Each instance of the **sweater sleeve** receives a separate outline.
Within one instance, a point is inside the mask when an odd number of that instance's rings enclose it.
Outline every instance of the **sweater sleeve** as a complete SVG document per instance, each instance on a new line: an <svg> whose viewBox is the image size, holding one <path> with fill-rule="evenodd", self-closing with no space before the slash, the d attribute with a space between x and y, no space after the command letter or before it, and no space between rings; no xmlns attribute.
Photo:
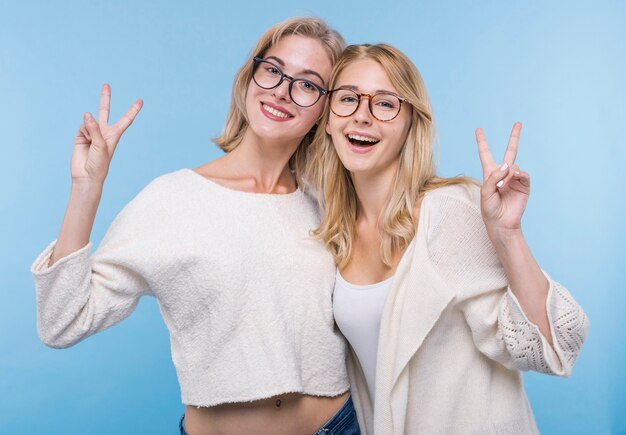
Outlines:
<svg viewBox="0 0 626 435"><path fill-rule="evenodd" d="M145 220L150 217L150 204L153 200L149 186L122 210L111 225L96 252L90 256L91 243L59 260L48 268L48 263L56 242L49 245L37 258L31 268L34 278L36 291L38 332L41 339L48 346L58 348L68 347L97 332L116 324L131 314L142 295L151 293L146 276L151 247L147 243L147 235L144 229Z"/></svg>
<svg viewBox="0 0 626 435"><path fill-rule="evenodd" d="M470 194L464 198L452 196L439 198L434 227L429 245L431 256L441 275L457 296L457 301L471 331L475 345L483 354L511 369L526 371L530 370L561 376L569 376L587 334L589 323L586 315L565 287L546 276L550 284L546 305L554 347L550 345L537 326L529 321L507 283L505 272L489 239L480 212L477 189L470 189Z"/></svg>

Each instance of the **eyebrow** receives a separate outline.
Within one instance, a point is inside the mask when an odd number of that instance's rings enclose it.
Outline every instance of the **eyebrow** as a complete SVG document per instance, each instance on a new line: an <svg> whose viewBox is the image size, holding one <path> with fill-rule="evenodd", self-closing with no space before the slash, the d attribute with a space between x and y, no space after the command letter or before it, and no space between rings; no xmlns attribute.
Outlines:
<svg viewBox="0 0 626 435"><path fill-rule="evenodd" d="M324 85L326 83L325 82L321 75L317 72L313 70L309 69L306 69L302 71L301 70L300 74L304 74L313 75L317 76L321 81ZM275 56L269 56L264 59L267 60L271 59L277 62L280 66L284 68L286 66L285 65L284 61L279 58Z"/></svg>
<svg viewBox="0 0 626 435"><path fill-rule="evenodd" d="M345 89L357 92L357 94L359 90L358 86L350 85L343 85L336 88L337 89ZM382 89L378 89L373 92L373 94L381 93L385 93L390 94L397 96L397 93L389 90Z"/></svg>

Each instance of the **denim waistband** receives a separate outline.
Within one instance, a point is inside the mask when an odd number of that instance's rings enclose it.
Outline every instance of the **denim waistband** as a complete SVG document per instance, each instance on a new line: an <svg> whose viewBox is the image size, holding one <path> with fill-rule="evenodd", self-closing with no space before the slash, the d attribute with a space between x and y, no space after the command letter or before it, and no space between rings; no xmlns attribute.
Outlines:
<svg viewBox="0 0 626 435"><path fill-rule="evenodd" d="M360 435L360 431L354 407L351 396L349 396L345 403L339 410L325 425L313 434L315 435Z"/></svg>
<svg viewBox="0 0 626 435"><path fill-rule="evenodd" d="M312 435L360 435L360 432L353 403L350 395L347 400L332 418ZM180 435L188 435L185 429L184 420L184 412L179 422Z"/></svg>

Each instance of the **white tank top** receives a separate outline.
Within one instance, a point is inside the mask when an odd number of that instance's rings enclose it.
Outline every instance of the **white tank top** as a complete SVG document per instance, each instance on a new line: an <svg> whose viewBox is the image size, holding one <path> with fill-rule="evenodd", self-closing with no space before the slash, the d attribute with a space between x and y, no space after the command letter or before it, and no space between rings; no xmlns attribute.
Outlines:
<svg viewBox="0 0 626 435"><path fill-rule="evenodd" d="M374 403L375 381L377 354L380 326L383 311L387 296L391 287L393 276L379 283L367 285L357 285L347 282L337 270L333 301L333 308L335 320L339 328L354 350L364 372L372 404Z"/></svg>

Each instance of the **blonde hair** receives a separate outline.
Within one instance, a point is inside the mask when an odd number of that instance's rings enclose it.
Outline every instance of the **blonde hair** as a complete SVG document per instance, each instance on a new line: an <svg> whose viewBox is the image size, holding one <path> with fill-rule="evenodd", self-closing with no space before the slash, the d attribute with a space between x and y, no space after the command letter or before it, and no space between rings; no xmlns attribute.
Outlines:
<svg viewBox="0 0 626 435"><path fill-rule="evenodd" d="M295 17L274 25L263 34L250 54L248 58L235 77L231 97L231 104L224 129L221 135L213 140L224 152L229 152L236 148L241 142L249 124L246 113L246 107L245 103L248 86L254 73L253 57L264 57L268 50L286 36L295 35L313 38L320 41L333 65L345 46L344 40L338 32L330 28L322 19L315 17ZM303 149L311 142L315 127L303 139L295 154L292 158L292 162L297 159L304 165Z"/></svg>
<svg viewBox="0 0 626 435"><path fill-rule="evenodd" d="M391 268L394 255L406 247L414 237L416 229L413 213L416 201L426 191L452 184L471 183L470 179L459 177L446 179L437 177L433 154L435 130L431 108L424 83L416 67L401 51L387 44L368 45L349 45L337 61L332 72L329 87L333 89L340 74L348 65L358 60L366 59L375 61L381 66L400 95L409 100L410 104L403 105L402 110L411 110L411 123L405 143L400 152L398 171L391 188L391 194L382 212L383 230L380 256L384 264ZM359 213L359 204L349 171L342 164L334 148L331 137L325 132L329 114L328 102L321 121L309 150L304 178L308 187L318 199L323 215L320 226L313 231L314 235L322 239L340 267L346 265L351 255L355 231L355 222Z"/></svg>

